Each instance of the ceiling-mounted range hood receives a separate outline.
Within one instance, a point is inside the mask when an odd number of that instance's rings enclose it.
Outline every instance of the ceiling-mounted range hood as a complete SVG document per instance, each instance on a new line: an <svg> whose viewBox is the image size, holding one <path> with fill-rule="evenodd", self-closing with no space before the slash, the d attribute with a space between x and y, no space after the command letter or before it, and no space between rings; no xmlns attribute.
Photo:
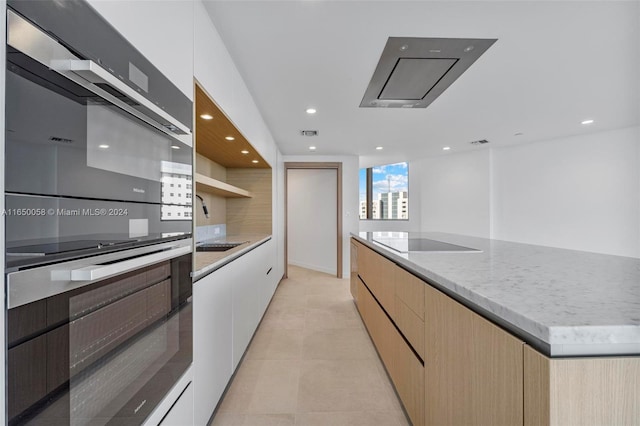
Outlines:
<svg viewBox="0 0 640 426"><path fill-rule="evenodd" d="M408 108L425 108L430 104L483 54L498 39L462 39L440 38L413 38L389 37L380 59L359 107Z"/></svg>

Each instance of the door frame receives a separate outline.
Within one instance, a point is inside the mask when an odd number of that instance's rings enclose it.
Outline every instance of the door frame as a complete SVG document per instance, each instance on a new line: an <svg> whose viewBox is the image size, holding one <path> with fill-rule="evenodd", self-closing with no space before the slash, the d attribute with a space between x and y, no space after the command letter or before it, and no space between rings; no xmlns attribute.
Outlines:
<svg viewBox="0 0 640 426"><path fill-rule="evenodd" d="M343 246L342 235L342 163L338 162L284 162L284 193L285 208L284 215L285 222L284 231L285 246L284 255L284 277L288 278L288 170L293 169L331 169L336 170L337 176L337 207L336 211L337 219L336 239L337 243L337 278L343 278L342 263Z"/></svg>

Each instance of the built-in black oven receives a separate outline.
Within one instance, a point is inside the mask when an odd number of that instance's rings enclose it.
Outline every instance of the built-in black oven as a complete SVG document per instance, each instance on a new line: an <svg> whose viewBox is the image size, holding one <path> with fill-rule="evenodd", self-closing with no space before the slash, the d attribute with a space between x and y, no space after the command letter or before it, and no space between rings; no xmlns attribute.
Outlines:
<svg viewBox="0 0 640 426"><path fill-rule="evenodd" d="M118 252L9 273L7 279L8 297L7 336L7 403L9 424L58 425L140 425L178 380L192 362L191 248L185 240L127 250L128 258L122 259Z"/></svg>
<svg viewBox="0 0 640 426"><path fill-rule="evenodd" d="M186 370L192 359L191 325L192 179L192 102L83 0L45 1L9 0L7 11L5 151L5 261L8 312L7 399L9 424L114 425L141 424Z"/></svg>

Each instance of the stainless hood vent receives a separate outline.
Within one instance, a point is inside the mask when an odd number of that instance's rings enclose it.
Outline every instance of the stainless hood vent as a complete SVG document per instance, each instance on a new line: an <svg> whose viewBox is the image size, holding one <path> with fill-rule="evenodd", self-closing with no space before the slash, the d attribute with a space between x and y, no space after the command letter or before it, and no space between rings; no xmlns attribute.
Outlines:
<svg viewBox="0 0 640 426"><path fill-rule="evenodd" d="M497 39L456 39L434 38L410 38L390 37L387 42L372 78L359 107L406 108L425 108L431 103L486 51Z"/></svg>

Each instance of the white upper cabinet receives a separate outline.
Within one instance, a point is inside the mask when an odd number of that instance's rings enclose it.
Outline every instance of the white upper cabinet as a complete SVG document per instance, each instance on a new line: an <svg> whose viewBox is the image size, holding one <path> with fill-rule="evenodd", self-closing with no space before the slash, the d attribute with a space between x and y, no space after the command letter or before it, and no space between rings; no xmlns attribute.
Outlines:
<svg viewBox="0 0 640 426"><path fill-rule="evenodd" d="M106 19L136 48L184 93L189 99L193 100L194 50L194 8L197 2L176 0L156 1L139 1L133 0L121 1L87 0L91 5Z"/></svg>

